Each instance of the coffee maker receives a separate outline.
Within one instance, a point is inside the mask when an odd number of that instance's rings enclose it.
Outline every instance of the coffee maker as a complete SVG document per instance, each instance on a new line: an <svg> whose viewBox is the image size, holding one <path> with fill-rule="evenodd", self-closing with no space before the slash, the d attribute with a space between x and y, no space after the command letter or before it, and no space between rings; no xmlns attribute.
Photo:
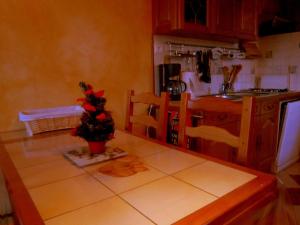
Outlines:
<svg viewBox="0 0 300 225"><path fill-rule="evenodd" d="M186 84L182 81L180 79L181 68L181 64L178 64L175 63L171 64L161 64L158 66L159 70L159 80L158 78L159 85L158 83L159 91L159 96L161 92L168 92L170 95L171 100L180 100L180 94L186 90Z"/></svg>
<svg viewBox="0 0 300 225"><path fill-rule="evenodd" d="M159 64L158 69L158 81L159 93L167 91L167 86L171 79L172 80L177 80L180 75L181 69L181 64L177 63L172 63L168 64Z"/></svg>

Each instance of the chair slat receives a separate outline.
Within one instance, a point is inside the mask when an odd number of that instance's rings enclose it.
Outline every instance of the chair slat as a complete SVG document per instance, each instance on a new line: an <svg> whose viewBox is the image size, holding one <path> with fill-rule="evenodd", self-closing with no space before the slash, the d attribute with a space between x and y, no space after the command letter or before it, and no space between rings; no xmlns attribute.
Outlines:
<svg viewBox="0 0 300 225"><path fill-rule="evenodd" d="M232 134L226 130L222 128L217 127L213 126L201 125L197 127L186 127L186 135L190 137L200 137L205 139L214 141L219 142L225 143L229 145L234 147L238 147L239 145L239 137L236 136Z"/></svg>
<svg viewBox="0 0 300 225"><path fill-rule="evenodd" d="M140 103L147 104L160 105L161 103L161 98L153 95L152 93L141 93L141 94L133 96L131 96L131 102L136 103Z"/></svg>
<svg viewBox="0 0 300 225"><path fill-rule="evenodd" d="M139 124L143 125L147 127L152 127L156 129L156 138L165 142L166 142L167 132L168 110L169 97L167 93L161 93L161 96L155 96L154 94L147 92L141 93L136 95L133 90L128 91L126 116L125 123L125 129L132 132L133 128L133 124ZM147 114L143 115L134 115L134 105L141 104L139 103L157 107L154 109L158 110L156 114L156 119L152 116Z"/></svg>
<svg viewBox="0 0 300 225"><path fill-rule="evenodd" d="M158 126L158 121L156 121L153 117L146 115L133 115L135 116L130 116L130 122L132 123L136 123L144 125L146 124L147 126L157 128Z"/></svg>

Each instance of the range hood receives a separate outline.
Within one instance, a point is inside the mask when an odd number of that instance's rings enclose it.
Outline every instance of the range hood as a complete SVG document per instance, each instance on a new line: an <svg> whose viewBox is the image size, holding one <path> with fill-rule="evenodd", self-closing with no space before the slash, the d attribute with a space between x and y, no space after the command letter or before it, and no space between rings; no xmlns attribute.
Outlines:
<svg viewBox="0 0 300 225"><path fill-rule="evenodd" d="M274 16L271 20L267 20L267 21L261 23L259 27L259 36L264 36L278 34L295 32L298 31L298 23L295 21L285 18L277 16Z"/></svg>
<svg viewBox="0 0 300 225"><path fill-rule="evenodd" d="M278 34L295 32L300 31L300 13L299 15L300 7L300 0L268 0L269 4L264 5L262 9L259 14L259 36L264 36Z"/></svg>

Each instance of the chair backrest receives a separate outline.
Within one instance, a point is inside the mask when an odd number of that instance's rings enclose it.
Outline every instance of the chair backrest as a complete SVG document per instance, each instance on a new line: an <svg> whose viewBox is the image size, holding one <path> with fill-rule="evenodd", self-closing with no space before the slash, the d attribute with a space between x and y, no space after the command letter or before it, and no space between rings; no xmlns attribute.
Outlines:
<svg viewBox="0 0 300 225"><path fill-rule="evenodd" d="M147 93L134 94L134 90L129 90L127 100L127 108L125 125L125 129L132 132L133 128L133 124L138 124L143 125L147 127L151 127L155 128L156 132L156 138L162 141L166 141L167 131L168 111L169 97L167 93L163 92L162 91L161 96L156 96L151 93ZM155 107L157 112L154 117L148 113L138 114L134 114L134 105L141 104L139 103L147 105L150 107Z"/></svg>
<svg viewBox="0 0 300 225"><path fill-rule="evenodd" d="M179 117L179 127L178 142L180 146L187 147L188 136L189 137L201 138L218 142L222 142L227 144L238 149L236 161L242 164L247 164L248 160L248 150L250 129L250 125L252 117L252 111L253 97L247 96L243 97L242 103L218 98L214 97L210 97L200 98L197 100L191 100L189 93L183 93L181 96L180 108ZM199 125L195 127L191 127L191 117L193 112L203 110L214 110L217 112L227 112L235 114L241 114L241 122L240 135L238 136L232 134L228 131L226 129L214 126L203 125Z"/></svg>

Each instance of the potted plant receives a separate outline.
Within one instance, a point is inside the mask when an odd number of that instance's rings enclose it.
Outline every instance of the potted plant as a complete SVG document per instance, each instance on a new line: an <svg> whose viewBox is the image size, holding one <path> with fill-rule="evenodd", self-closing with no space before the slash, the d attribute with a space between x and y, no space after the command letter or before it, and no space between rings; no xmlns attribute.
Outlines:
<svg viewBox="0 0 300 225"><path fill-rule="evenodd" d="M105 110L106 97L105 99L104 95L104 91L102 90L95 92L90 84L86 84L85 82L80 82L79 85L81 89L85 96L84 98L78 98L77 101L81 101L84 111L80 117L81 123L71 131L73 136L78 136L84 139L88 142L90 153L93 154L101 153L105 151L105 146L106 142L110 140L114 137L114 133L115 129L114 122L110 112Z"/></svg>

